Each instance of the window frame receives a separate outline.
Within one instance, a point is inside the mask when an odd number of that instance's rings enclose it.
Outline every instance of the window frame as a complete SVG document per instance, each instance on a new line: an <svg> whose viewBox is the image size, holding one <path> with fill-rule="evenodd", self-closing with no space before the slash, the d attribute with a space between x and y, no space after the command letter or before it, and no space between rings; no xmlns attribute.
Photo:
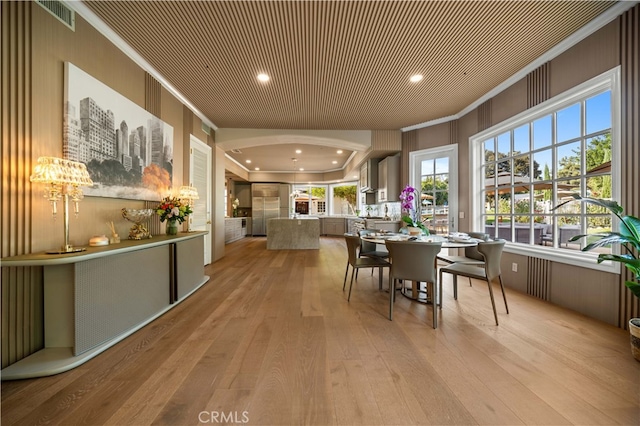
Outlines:
<svg viewBox="0 0 640 426"><path fill-rule="evenodd" d="M328 216L346 216L350 215L349 213L345 214L334 214L334 197L335 199L334 190L335 187L348 186L354 186L356 191L356 203L354 207L355 210L360 210L359 201L360 201L359 182L358 180L348 180L339 182L328 184L326 203L327 201L326 211L329 212ZM355 215L355 211L353 214Z"/></svg>
<svg viewBox="0 0 640 426"><path fill-rule="evenodd" d="M620 100L621 96L620 79L620 68L619 66L572 88L532 108L526 110L500 123L469 137L469 149L470 171L469 175L470 201L470 230L484 229L483 214L484 199L482 193L484 182L483 168L484 154L484 141L561 110L586 98L607 90L611 91L611 161L612 199L619 199L621 191L620 160ZM597 254L588 252L535 245L507 242L504 251L516 254L534 257L612 273L620 274L620 264L609 261L597 263ZM619 224L613 219L611 228L616 232ZM619 247L613 246L613 253L619 253Z"/></svg>

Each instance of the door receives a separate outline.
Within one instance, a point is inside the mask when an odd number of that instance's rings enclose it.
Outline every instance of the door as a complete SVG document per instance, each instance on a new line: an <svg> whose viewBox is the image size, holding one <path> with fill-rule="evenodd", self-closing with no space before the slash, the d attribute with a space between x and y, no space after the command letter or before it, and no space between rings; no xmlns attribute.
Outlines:
<svg viewBox="0 0 640 426"><path fill-rule="evenodd" d="M421 198L422 220L429 229L435 229L438 234L446 234L457 231L458 202L457 161L458 156L457 144L410 153L410 178L412 186L421 189Z"/></svg>
<svg viewBox="0 0 640 426"><path fill-rule="evenodd" d="M195 201L192 207L193 213L189 218L189 231L209 231L204 237L204 259L205 265L210 264L212 259L211 248L211 183L212 155L211 148L191 134L190 139L190 185L195 187L198 192L199 199Z"/></svg>

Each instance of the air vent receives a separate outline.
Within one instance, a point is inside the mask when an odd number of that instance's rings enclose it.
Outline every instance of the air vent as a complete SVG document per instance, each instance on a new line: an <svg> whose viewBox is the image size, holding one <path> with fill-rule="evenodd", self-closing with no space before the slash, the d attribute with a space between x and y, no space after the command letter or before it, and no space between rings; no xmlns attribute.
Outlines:
<svg viewBox="0 0 640 426"><path fill-rule="evenodd" d="M235 154L241 154L242 152L241 150L236 148L237 149L231 149L231 152Z"/></svg>
<svg viewBox="0 0 640 426"><path fill-rule="evenodd" d="M75 31L75 12L67 7L63 2L54 0L36 0L36 2L51 14L73 31Z"/></svg>
<svg viewBox="0 0 640 426"><path fill-rule="evenodd" d="M201 126L203 132L210 136L211 134L211 127L207 125L204 123L202 123Z"/></svg>

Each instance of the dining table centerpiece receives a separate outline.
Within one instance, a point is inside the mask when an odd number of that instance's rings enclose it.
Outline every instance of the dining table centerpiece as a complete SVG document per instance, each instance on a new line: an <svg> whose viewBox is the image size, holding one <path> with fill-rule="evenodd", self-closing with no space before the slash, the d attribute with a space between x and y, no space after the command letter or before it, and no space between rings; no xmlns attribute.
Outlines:
<svg viewBox="0 0 640 426"><path fill-rule="evenodd" d="M166 222L166 235L176 235L178 232L178 224L182 224L186 220L189 215L193 213L192 209L188 202L182 200L176 197L168 196L162 199L162 200L156 209L156 213L160 216L160 222Z"/></svg>
<svg viewBox="0 0 640 426"><path fill-rule="evenodd" d="M405 224L409 234L415 234L419 235L422 234L429 235L429 230L424 224L421 219L421 212L420 195L417 189L409 185L407 185L401 192L399 198L401 202L401 206L402 214L401 219Z"/></svg>

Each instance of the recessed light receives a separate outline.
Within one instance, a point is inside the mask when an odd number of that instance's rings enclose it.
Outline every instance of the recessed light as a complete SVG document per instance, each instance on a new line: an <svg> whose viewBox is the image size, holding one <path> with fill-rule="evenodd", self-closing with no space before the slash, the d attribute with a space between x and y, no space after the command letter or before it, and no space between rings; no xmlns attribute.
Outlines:
<svg viewBox="0 0 640 426"><path fill-rule="evenodd" d="M341 154L344 152L341 150L337 150L337 152L336 150L337 154Z"/></svg>
<svg viewBox="0 0 640 426"><path fill-rule="evenodd" d="M304 171L304 168L299 168L299 171Z"/></svg>
<svg viewBox="0 0 640 426"><path fill-rule="evenodd" d="M337 164L338 163L335 159L333 162L332 160L332 164Z"/></svg>
<svg viewBox="0 0 640 426"><path fill-rule="evenodd" d="M248 158L245 162L248 164L252 163L251 162L250 158L249 160Z"/></svg>
<svg viewBox="0 0 640 426"><path fill-rule="evenodd" d="M261 73L257 75L257 79L262 82L266 82L270 80L270 76L264 73Z"/></svg>
<svg viewBox="0 0 640 426"><path fill-rule="evenodd" d="M419 74L415 74L410 77L410 81L415 83L421 81L423 79L423 75Z"/></svg>
<svg viewBox="0 0 640 426"><path fill-rule="evenodd" d="M295 154L300 154L303 152L299 149L298 148L295 152L297 153Z"/></svg>
<svg viewBox="0 0 640 426"><path fill-rule="evenodd" d="M256 168L253 170L258 171L261 169L259 167L254 167Z"/></svg>

